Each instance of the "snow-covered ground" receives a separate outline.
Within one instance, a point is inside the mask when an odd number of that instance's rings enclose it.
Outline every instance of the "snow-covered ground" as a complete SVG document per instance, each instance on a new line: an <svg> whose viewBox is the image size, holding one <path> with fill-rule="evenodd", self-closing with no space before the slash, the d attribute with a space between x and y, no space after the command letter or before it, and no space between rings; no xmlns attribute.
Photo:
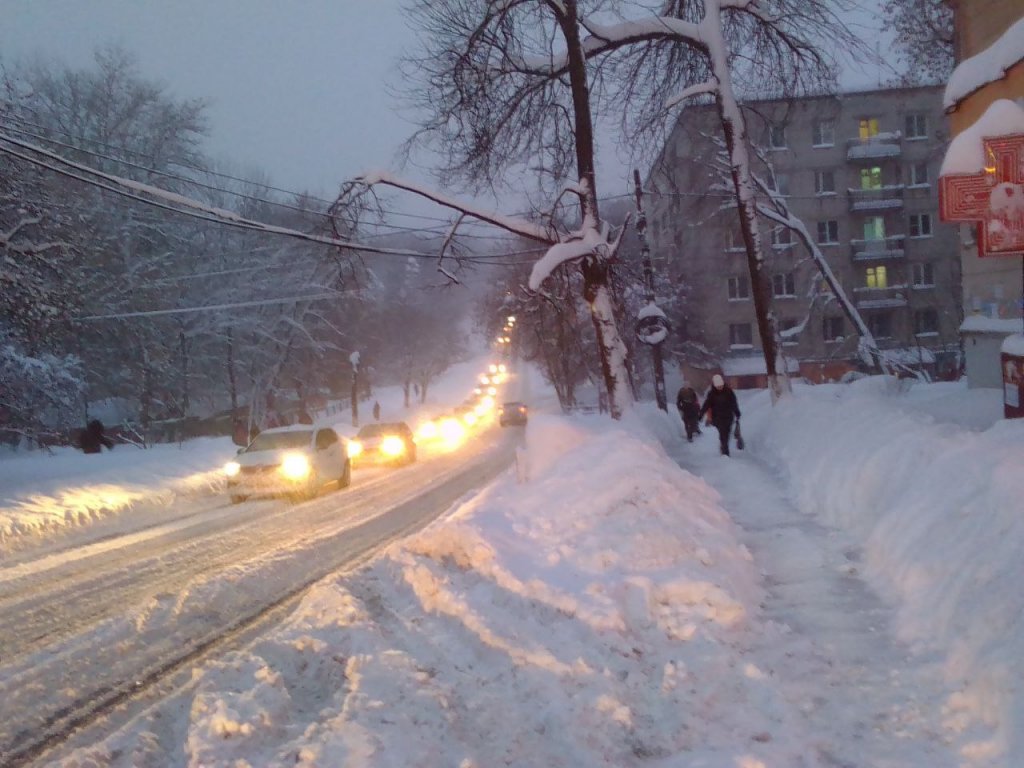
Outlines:
<svg viewBox="0 0 1024 768"><path fill-rule="evenodd" d="M85 455L73 448L57 448L52 451L15 452L0 449L0 555L38 542L43 538L61 536L65 539L86 533L97 535L99 524L116 531L117 517L129 512L158 517L160 509L184 497L200 497L223 491L222 467L238 450L227 437L195 439L182 444L158 444L145 451L125 444L96 455ZM458 405L471 393L490 358L481 357L453 366L429 388L427 402L405 409L400 386L375 389L373 399L360 403L362 422L370 421L374 401L380 402L382 420L408 420L414 428L419 414L429 414ZM354 434L348 409L340 408L321 418L321 423L336 425L341 434Z"/></svg>
<svg viewBox="0 0 1024 768"><path fill-rule="evenodd" d="M250 646L195 671L192 686L141 716L105 741L58 760L63 766L323 766L647 765L728 768L823 766L1016 768L1024 763L1024 698L1021 683L1024 521L1024 423L995 422L999 393L980 394L952 385L919 385L905 393L883 379L797 389L793 398L772 409L764 393L742 398L748 449L724 460L709 433L686 445L675 421L643 407L619 425L599 417L534 416L518 468L354 574L329 578L314 588L286 623Z"/></svg>

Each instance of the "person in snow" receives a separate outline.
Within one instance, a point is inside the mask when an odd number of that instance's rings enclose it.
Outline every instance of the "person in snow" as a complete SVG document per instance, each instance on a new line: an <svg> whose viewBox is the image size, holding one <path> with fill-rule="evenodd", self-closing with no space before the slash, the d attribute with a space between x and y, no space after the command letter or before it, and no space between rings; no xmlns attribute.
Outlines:
<svg viewBox="0 0 1024 768"><path fill-rule="evenodd" d="M373 417L375 421L379 421L380 419L381 410L379 402L375 401L373 407Z"/></svg>
<svg viewBox="0 0 1024 768"><path fill-rule="evenodd" d="M722 375L715 374L712 379L712 387L708 392L699 412L698 418L709 411L714 425L719 433L721 455L730 456L729 439L734 420L740 419L740 412L736 396L732 389L726 385Z"/></svg>
<svg viewBox="0 0 1024 768"><path fill-rule="evenodd" d="M688 441L692 442L694 434L700 434L699 423L699 415L700 405L697 393L691 386L684 384L677 393L676 405L684 424Z"/></svg>
<svg viewBox="0 0 1024 768"><path fill-rule="evenodd" d="M104 426L99 420L95 419L88 423L79 440L79 445L84 454L96 454L101 453L103 445L110 451L114 448L114 443L104 433Z"/></svg>

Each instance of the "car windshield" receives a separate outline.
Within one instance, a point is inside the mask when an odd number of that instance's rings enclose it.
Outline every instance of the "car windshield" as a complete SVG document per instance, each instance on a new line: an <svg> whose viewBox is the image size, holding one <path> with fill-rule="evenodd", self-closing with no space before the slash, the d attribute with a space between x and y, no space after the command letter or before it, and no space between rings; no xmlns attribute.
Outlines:
<svg viewBox="0 0 1024 768"><path fill-rule="evenodd" d="M266 432L259 434L247 448L245 452L251 452L305 447L309 445L311 438L311 431L289 431L285 432Z"/></svg>

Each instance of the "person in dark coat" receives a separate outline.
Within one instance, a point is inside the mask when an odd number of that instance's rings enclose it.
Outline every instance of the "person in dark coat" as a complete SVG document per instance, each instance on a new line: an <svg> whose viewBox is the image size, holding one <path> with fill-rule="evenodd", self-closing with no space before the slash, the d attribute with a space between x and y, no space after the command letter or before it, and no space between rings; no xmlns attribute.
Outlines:
<svg viewBox="0 0 1024 768"><path fill-rule="evenodd" d="M684 424L688 441L692 443L693 435L701 433L698 425L700 406L698 395L694 389L688 385L684 385L677 393L676 405Z"/></svg>
<svg viewBox="0 0 1024 768"><path fill-rule="evenodd" d="M84 454L96 454L101 453L103 445L109 450L113 450L114 442L104 435L104 425L98 420L94 419L88 423L80 438L79 445Z"/></svg>
<svg viewBox="0 0 1024 768"><path fill-rule="evenodd" d="M373 417L375 421L379 421L380 419L381 410L379 402L375 401L373 407Z"/></svg>
<svg viewBox="0 0 1024 768"><path fill-rule="evenodd" d="M715 374L712 380L712 387L708 392L698 415L702 416L710 410L713 424L719 432L721 455L730 456L729 439L734 420L739 419L740 413L736 396L733 390L726 385L722 375Z"/></svg>

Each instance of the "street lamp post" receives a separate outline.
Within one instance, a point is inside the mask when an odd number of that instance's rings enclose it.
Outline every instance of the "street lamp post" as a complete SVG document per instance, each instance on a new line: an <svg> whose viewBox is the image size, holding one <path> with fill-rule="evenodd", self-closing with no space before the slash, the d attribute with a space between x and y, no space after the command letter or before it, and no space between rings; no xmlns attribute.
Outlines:
<svg viewBox="0 0 1024 768"><path fill-rule="evenodd" d="M670 327L666 315L656 304L653 275L653 268L646 233L646 215L643 207L640 171L635 169L634 174L637 214L636 223L637 234L640 241L644 276L646 306L639 312L636 327L637 339L651 347L654 376L656 403L661 410L667 411L667 399L661 345L667 337Z"/></svg>

